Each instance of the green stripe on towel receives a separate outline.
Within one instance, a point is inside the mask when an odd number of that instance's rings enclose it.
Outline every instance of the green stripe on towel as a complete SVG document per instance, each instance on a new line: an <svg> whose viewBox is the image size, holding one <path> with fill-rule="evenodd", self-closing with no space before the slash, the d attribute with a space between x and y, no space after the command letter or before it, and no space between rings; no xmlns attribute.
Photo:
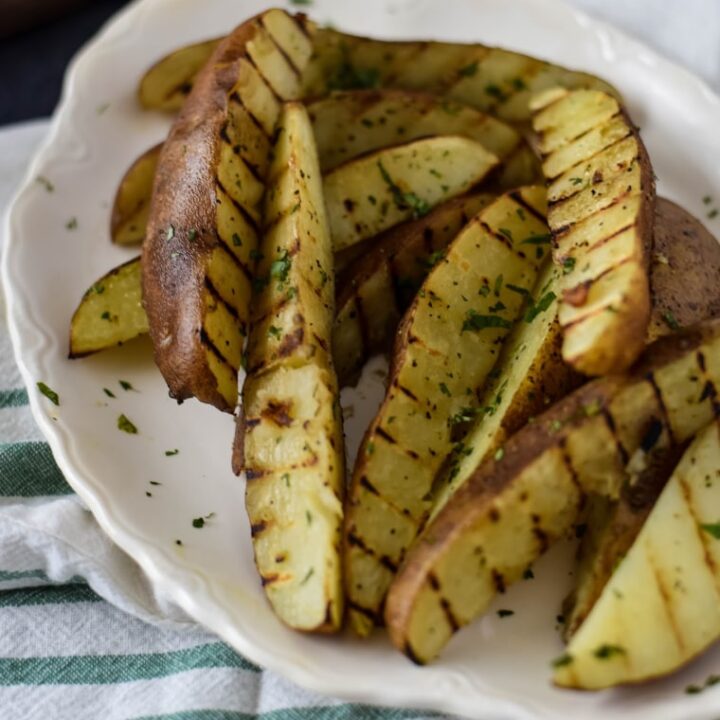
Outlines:
<svg viewBox="0 0 720 720"><path fill-rule="evenodd" d="M0 390L0 408L19 407L28 405L28 396L25 388L17 388L19 389Z"/></svg>
<svg viewBox="0 0 720 720"><path fill-rule="evenodd" d="M0 444L0 495L28 497L71 494L72 490L57 466L47 443L34 441L4 444Z"/></svg>

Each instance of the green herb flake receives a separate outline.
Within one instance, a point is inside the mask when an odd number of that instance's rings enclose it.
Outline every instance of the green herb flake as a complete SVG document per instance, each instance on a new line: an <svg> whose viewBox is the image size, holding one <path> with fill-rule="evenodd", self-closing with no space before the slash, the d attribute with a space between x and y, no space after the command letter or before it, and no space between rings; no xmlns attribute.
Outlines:
<svg viewBox="0 0 720 720"><path fill-rule="evenodd" d="M573 658L570 654L565 653L552 661L552 667L557 668L564 667L571 664L573 662Z"/></svg>
<svg viewBox="0 0 720 720"><path fill-rule="evenodd" d="M374 453L375 447L374 443L372 442L368 442L366 446L366 447L365 451L367 455L371 455Z"/></svg>
<svg viewBox="0 0 720 720"><path fill-rule="evenodd" d="M54 192L55 188L54 184L46 177L41 175L36 177L36 182L43 186L46 191L50 193Z"/></svg>
<svg viewBox="0 0 720 720"><path fill-rule="evenodd" d="M527 89L527 85L523 79L519 77L515 77L512 81L513 88L518 91Z"/></svg>
<svg viewBox="0 0 720 720"><path fill-rule="evenodd" d="M494 294L498 297L502 288L504 279L502 274L501 274L496 278L494 288Z"/></svg>
<svg viewBox="0 0 720 720"><path fill-rule="evenodd" d="M424 267L429 270L431 269L442 260L446 257L446 249L441 249L431 253L428 259L418 258L418 262Z"/></svg>
<svg viewBox="0 0 720 720"><path fill-rule="evenodd" d="M520 207L519 207L517 208L516 209L516 213L518 217L521 221L525 221L526 217L524 210Z"/></svg>
<svg viewBox="0 0 720 720"><path fill-rule="evenodd" d="M241 247L242 245L242 241L240 237L237 233L233 233L232 236L232 242L235 247Z"/></svg>
<svg viewBox="0 0 720 720"><path fill-rule="evenodd" d="M103 294L105 290L105 286L102 283L98 282L99 283L95 283L92 287L91 290L97 294Z"/></svg>
<svg viewBox="0 0 720 720"><path fill-rule="evenodd" d="M103 391L106 395L107 396L111 398L116 398L116 396L112 391L107 388L103 388Z"/></svg>
<svg viewBox="0 0 720 720"><path fill-rule="evenodd" d="M60 402L58 393L51 389L48 385L41 381L37 381L36 385L40 392L55 405L59 406Z"/></svg>
<svg viewBox="0 0 720 720"><path fill-rule="evenodd" d="M130 391L135 390L131 383L127 381L123 380L119 380L118 382L122 389L126 391Z"/></svg>
<svg viewBox="0 0 720 720"><path fill-rule="evenodd" d="M704 690L717 684L720 683L720 676L716 675L710 675L705 681L702 685L697 685L693 684L689 685L685 688L685 694L699 694Z"/></svg>
<svg viewBox="0 0 720 720"><path fill-rule="evenodd" d="M500 447L495 453L494 456L494 460L499 462L500 461L504 458L505 453L504 448Z"/></svg>
<svg viewBox="0 0 720 720"><path fill-rule="evenodd" d="M443 394L449 397L451 396L451 393L445 382L440 382L439 384L439 388L442 393Z"/></svg>
<svg viewBox="0 0 720 720"><path fill-rule="evenodd" d="M552 234L548 233L549 234L539 234L533 235L522 241L520 244L541 245L549 244L552 239Z"/></svg>
<svg viewBox="0 0 720 720"><path fill-rule="evenodd" d="M532 323L536 317L547 310L552 304L556 297L555 293L549 290L537 303L533 303L527 310L524 318L526 323Z"/></svg>
<svg viewBox="0 0 720 720"><path fill-rule="evenodd" d="M479 331L488 328L501 328L508 329L512 326L509 321L496 315L481 315L472 309L467 312L466 317L463 323L461 332L470 331Z"/></svg>
<svg viewBox="0 0 720 720"><path fill-rule="evenodd" d="M268 329L268 335L274 337L274 338L279 340L281 338L282 334L281 328L277 327L278 326L271 325Z"/></svg>
<svg viewBox="0 0 720 720"><path fill-rule="evenodd" d="M306 584L309 579L311 578L314 573L314 568L311 567L306 574L300 583L301 586Z"/></svg>
<svg viewBox="0 0 720 720"><path fill-rule="evenodd" d="M524 571L523 575L523 579L526 580L534 579L534 574L533 569L529 568Z"/></svg>
<svg viewBox="0 0 720 720"><path fill-rule="evenodd" d="M428 214L431 208L428 202L419 197L413 192L403 192L401 188L396 184L380 160L377 164L383 179L388 186L397 207L402 210L411 210L413 219L418 219Z"/></svg>
<svg viewBox="0 0 720 720"><path fill-rule="evenodd" d="M680 330L680 325L672 312L668 310L668 311L663 312L662 317L665 323L673 330Z"/></svg>
<svg viewBox="0 0 720 720"><path fill-rule="evenodd" d="M596 648L592 655L598 659L603 659L601 660L609 659L615 656L621 655L625 655L626 653L625 649L621 646L609 644L604 644Z"/></svg>
<svg viewBox="0 0 720 720"><path fill-rule="evenodd" d="M509 229L505 228L499 228L498 231L500 234L512 242L513 240L512 232Z"/></svg>
<svg viewBox="0 0 720 720"><path fill-rule="evenodd" d="M517 286L513 284L507 283L505 286L507 289L520 295L525 298L529 297L530 293L527 289Z"/></svg>
<svg viewBox="0 0 720 720"><path fill-rule="evenodd" d="M562 268L563 266L563 274L565 275L569 274L574 270L576 263L576 259L572 257L566 257L563 261Z"/></svg>
<svg viewBox="0 0 720 720"><path fill-rule="evenodd" d="M118 429L129 434L138 434L138 430L136 426L128 419L126 415L122 414L117 418L117 425Z"/></svg>
<svg viewBox="0 0 720 720"><path fill-rule="evenodd" d="M195 528L200 529L204 527L207 522L215 516L215 512L211 512L207 516L194 518L192 521L192 526Z"/></svg>
<svg viewBox="0 0 720 720"><path fill-rule="evenodd" d="M470 77L474 76L477 72L478 68L478 60L472 63L463 67L458 70L458 74L462 77Z"/></svg>
<svg viewBox="0 0 720 720"><path fill-rule="evenodd" d="M714 539L720 540L720 520L716 523L701 524L701 529L711 535Z"/></svg>
<svg viewBox="0 0 720 720"><path fill-rule="evenodd" d="M451 426L469 422L473 420L477 416L483 413L483 410L479 408L467 407L462 407L457 413L449 418L448 423Z"/></svg>
<svg viewBox="0 0 720 720"><path fill-rule="evenodd" d="M579 177L572 177L574 178L570 178L570 182L574 185L576 186L582 184L583 180Z"/></svg>
<svg viewBox="0 0 720 720"><path fill-rule="evenodd" d="M170 225L167 230L166 233L166 240L168 241L172 240L175 236L175 227L172 225Z"/></svg>
<svg viewBox="0 0 720 720"><path fill-rule="evenodd" d="M501 102L506 99L506 95L498 85L490 83L486 86L484 90L486 94Z"/></svg>
<svg viewBox="0 0 720 720"><path fill-rule="evenodd" d="M313 4L313 0L289 0L290 4L297 6L309 6Z"/></svg>
<svg viewBox="0 0 720 720"><path fill-rule="evenodd" d="M709 195L705 195L702 199L703 204L709 205L712 201L712 197Z"/></svg>
<svg viewBox="0 0 720 720"><path fill-rule="evenodd" d="M313 517L312 513L308 510L305 511L306 521L308 525L308 526L312 524L313 518Z"/></svg>
<svg viewBox="0 0 720 720"><path fill-rule="evenodd" d="M188 233L188 240L192 242L196 240L198 233L196 229L190 229Z"/></svg>
<svg viewBox="0 0 720 720"><path fill-rule="evenodd" d="M78 226L78 222L76 217L71 217L66 223L65 225L66 229L71 230L75 230Z"/></svg>
<svg viewBox="0 0 720 720"><path fill-rule="evenodd" d="M278 280L278 285L281 286L286 282L292 265L292 259L289 255L287 250L284 250L281 254L278 259L273 261L270 267L270 278Z"/></svg>
<svg viewBox="0 0 720 720"><path fill-rule="evenodd" d="M288 473L284 473L281 477L285 484L288 489L290 486L290 474Z"/></svg>
<svg viewBox="0 0 720 720"><path fill-rule="evenodd" d="M110 102L105 102L96 107L96 112L99 116L100 115L104 114L110 106Z"/></svg>
<svg viewBox="0 0 720 720"><path fill-rule="evenodd" d="M102 312L100 316L103 320L109 321L111 320L111 316L110 312L106 310L107 311Z"/></svg>
<svg viewBox="0 0 720 720"><path fill-rule="evenodd" d="M595 416L599 414L601 410L601 405L600 401L596 399L589 403L583 406L583 412L586 417L591 417Z"/></svg>
<svg viewBox="0 0 720 720"><path fill-rule="evenodd" d="M171 456L175 456L179 454L179 449L175 448L177 449L170 450L166 450L164 454L169 457Z"/></svg>
<svg viewBox="0 0 720 720"><path fill-rule="evenodd" d="M497 611L497 613L498 617L503 618L509 617L514 615L516 613L512 610L506 609L501 609Z"/></svg>
<svg viewBox="0 0 720 720"><path fill-rule="evenodd" d="M718 216L719 212L718 209L712 209L711 211L707 213L706 217L709 219L713 219Z"/></svg>

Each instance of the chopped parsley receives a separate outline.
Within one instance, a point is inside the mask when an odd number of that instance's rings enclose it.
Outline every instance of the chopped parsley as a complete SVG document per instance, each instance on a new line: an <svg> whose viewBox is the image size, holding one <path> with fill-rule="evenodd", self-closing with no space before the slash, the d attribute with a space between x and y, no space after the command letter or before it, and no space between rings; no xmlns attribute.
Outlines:
<svg viewBox="0 0 720 720"><path fill-rule="evenodd" d="M313 0L289 0L290 4L298 6L309 6L313 4Z"/></svg>
<svg viewBox="0 0 720 720"><path fill-rule="evenodd" d="M402 210L411 210L413 219L417 219L428 214L431 208L428 202L419 197L413 192L403 192L401 188L394 182L381 161L377 163L381 176L388 186L397 207Z"/></svg>
<svg viewBox="0 0 720 720"><path fill-rule="evenodd" d="M130 382L123 380L119 380L119 384L123 390L128 391L134 390L134 388Z"/></svg>
<svg viewBox="0 0 720 720"><path fill-rule="evenodd" d="M105 292L105 287L102 283L98 282L99 283L95 283L92 287L91 290L97 294L101 294Z"/></svg>
<svg viewBox="0 0 720 720"><path fill-rule="evenodd" d="M499 227L498 232L512 242L513 238L512 233L509 229L505 228L500 228Z"/></svg>
<svg viewBox="0 0 720 720"><path fill-rule="evenodd" d="M301 586L305 584L312 576L314 573L314 568L311 567L308 571L305 576L301 581L300 584Z"/></svg>
<svg viewBox="0 0 720 720"><path fill-rule="evenodd" d="M524 571L523 575L523 579L526 580L534 579L534 574L533 569L529 568Z"/></svg>
<svg viewBox="0 0 720 720"><path fill-rule="evenodd" d="M720 676L716 675L710 675L705 681L702 685L697 685L693 684L689 685L685 688L685 694L697 694L710 687L720 683Z"/></svg>
<svg viewBox="0 0 720 720"><path fill-rule="evenodd" d="M625 655L626 653L625 649L621 646L608 644L604 644L596 648L593 654L597 659L608 659L618 655Z"/></svg>
<svg viewBox="0 0 720 720"><path fill-rule="evenodd" d="M177 449L170 450L166 450L164 454L169 457L174 456L179 454L179 449L175 448Z"/></svg>
<svg viewBox="0 0 720 720"><path fill-rule="evenodd" d="M574 270L576 263L576 259L572 257L568 257L563 260L562 268L563 266L563 274L566 275L570 273Z"/></svg>
<svg viewBox="0 0 720 720"><path fill-rule="evenodd" d="M233 233L232 236L232 240L234 247L238 247L242 246L242 241L240 237L237 233Z"/></svg>
<svg viewBox="0 0 720 720"><path fill-rule="evenodd" d="M286 487L290 488L290 474L288 473L284 473L281 477L281 478L285 483Z"/></svg>
<svg viewBox="0 0 720 720"><path fill-rule="evenodd" d="M533 235L522 241L520 244L540 245L549 244L552 239L552 234L548 233L546 234L539 234Z"/></svg>
<svg viewBox="0 0 720 720"><path fill-rule="evenodd" d="M69 230L73 230L77 228L78 226L77 218L75 217L71 217L66 223L65 227Z"/></svg>
<svg viewBox="0 0 720 720"><path fill-rule="evenodd" d="M536 303L532 303L527 310L524 318L526 323L531 323L540 314L548 309L556 298L555 292L550 291L543 295Z"/></svg>
<svg viewBox="0 0 720 720"><path fill-rule="evenodd" d="M471 309L467 313L462 326L462 332L471 330L478 331L487 328L501 328L508 329L512 326L509 321L496 315L482 315Z"/></svg>
<svg viewBox="0 0 720 720"><path fill-rule="evenodd" d="M36 181L44 187L47 192L54 192L55 188L54 184L46 177L41 175L42 176L37 176Z"/></svg>
<svg viewBox="0 0 720 720"><path fill-rule="evenodd" d="M36 383L37 387L42 394L51 401L54 405L59 406L59 395L46 384L40 381Z"/></svg>
<svg viewBox="0 0 720 720"><path fill-rule="evenodd" d="M552 661L552 666L556 668L567 666L573 662L573 657L566 653Z"/></svg>
<svg viewBox="0 0 720 720"><path fill-rule="evenodd" d="M498 461L502 460L505 454L504 448L500 447L495 453L494 456L494 460L500 462Z"/></svg>
<svg viewBox="0 0 720 720"><path fill-rule="evenodd" d="M451 426L469 422L473 420L476 417L484 412L481 408L462 407L457 413L449 418L448 423Z"/></svg>
<svg viewBox="0 0 720 720"><path fill-rule="evenodd" d="M313 519L313 517L312 513L308 510L305 511L306 520L309 527L312 523Z"/></svg>
<svg viewBox="0 0 720 720"><path fill-rule="evenodd" d="M346 56L343 62L338 65L337 73L328 80L328 90L341 90L368 89L378 87L380 80L380 73L378 69L372 68L357 68L350 63L347 57L347 49L343 48Z"/></svg>
<svg viewBox="0 0 720 720"><path fill-rule="evenodd" d="M107 396L111 398L116 398L115 394L110 390L107 388L103 388L103 391L106 395Z"/></svg>
<svg viewBox="0 0 720 720"><path fill-rule="evenodd" d="M207 521L213 518L216 513L212 512L207 515L203 517L197 517L192 520L192 526L195 528L200 529L204 527Z"/></svg>
<svg viewBox="0 0 720 720"><path fill-rule="evenodd" d="M284 250L281 254L278 259L273 261L270 267L270 278L278 280L278 286L281 287L287 280L292 264L292 259L289 255L287 250Z"/></svg>
<svg viewBox="0 0 720 720"><path fill-rule="evenodd" d="M702 202L707 205L708 203L709 205L712 201L712 197L709 195L707 195L702 198Z"/></svg>
<svg viewBox="0 0 720 720"><path fill-rule="evenodd" d="M718 209L713 209L709 212L708 212L706 217L709 219L713 219L718 216L719 212Z"/></svg>
<svg viewBox="0 0 720 720"><path fill-rule="evenodd" d="M672 312L668 310L662 313L662 318L667 325L673 330L680 330L680 325Z"/></svg>
<svg viewBox="0 0 720 720"><path fill-rule="evenodd" d="M501 618L509 617L515 614L513 610L505 609L501 609L497 611L497 615Z"/></svg>
<svg viewBox="0 0 720 720"><path fill-rule="evenodd" d="M188 233L188 240L192 242L193 240L194 242L197 237L198 233L196 229L190 229Z"/></svg>
<svg viewBox="0 0 720 720"><path fill-rule="evenodd" d="M458 74L462 77L470 77L474 76L477 72L478 68L478 60L472 63L463 67L458 70Z"/></svg>
<svg viewBox="0 0 720 720"><path fill-rule="evenodd" d="M498 85L490 83L485 88L485 93L491 97L501 102L506 99L506 95Z"/></svg>
<svg viewBox="0 0 720 720"><path fill-rule="evenodd" d="M708 533L714 538L720 540L720 521L716 523L702 524L701 529Z"/></svg>
<svg viewBox="0 0 720 720"><path fill-rule="evenodd" d="M122 414L117 418L117 425L118 429L129 434L137 434L138 430L136 426L128 419L126 415Z"/></svg>
<svg viewBox="0 0 720 720"><path fill-rule="evenodd" d="M445 382L440 382L439 384L439 388L442 393L443 394L447 396L451 396L451 393L447 386Z"/></svg>
<svg viewBox="0 0 720 720"><path fill-rule="evenodd" d="M282 334L281 328L277 327L278 326L271 325L268 330L268 334L276 339L280 339L280 338Z"/></svg>
<svg viewBox="0 0 720 720"><path fill-rule="evenodd" d="M370 455L374 453L375 447L373 442L368 442L365 450L366 454Z"/></svg>
<svg viewBox="0 0 720 720"><path fill-rule="evenodd" d="M433 268L436 264L445 258L446 253L446 249L442 249L435 251L426 259L418 258L418 262L424 267L429 270Z"/></svg>

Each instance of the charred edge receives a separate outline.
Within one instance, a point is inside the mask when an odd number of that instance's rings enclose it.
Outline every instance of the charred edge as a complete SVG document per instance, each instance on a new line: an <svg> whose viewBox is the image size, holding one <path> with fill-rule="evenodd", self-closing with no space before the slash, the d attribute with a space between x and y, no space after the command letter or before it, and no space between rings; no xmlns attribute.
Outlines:
<svg viewBox="0 0 720 720"><path fill-rule="evenodd" d="M230 101L236 103L242 107L261 134L271 143L273 139L271 134L267 132L267 131L262 124L249 107L245 104L240 96L237 92L233 92L230 97Z"/></svg>
<svg viewBox="0 0 720 720"><path fill-rule="evenodd" d="M419 402L417 396L410 390L406 388L402 385L396 380L394 383L394 385L397 389L415 402Z"/></svg>
<svg viewBox="0 0 720 720"><path fill-rule="evenodd" d="M449 600L445 597L441 595L439 602L449 626L450 626L452 632L454 633L458 631L460 627L460 624L454 614Z"/></svg>
<svg viewBox="0 0 720 720"><path fill-rule="evenodd" d="M328 345L326 340L318 335L317 333L313 333L313 338L319 347L320 346L326 353L328 350Z"/></svg>
<svg viewBox="0 0 720 720"><path fill-rule="evenodd" d="M510 198L525 211L541 222L543 225L547 225L547 217L540 212L528 202L525 199L520 191L514 191L509 194Z"/></svg>
<svg viewBox="0 0 720 720"><path fill-rule="evenodd" d="M378 427L375 432L376 434L390 444L396 444L397 442L392 436L381 427Z"/></svg>
<svg viewBox="0 0 720 720"><path fill-rule="evenodd" d="M570 477L571 481L577 490L579 497L583 497L584 491L579 480L576 470L573 465L567 450L567 435L559 441L559 446L563 463Z"/></svg>
<svg viewBox="0 0 720 720"><path fill-rule="evenodd" d="M261 421L259 418L248 418L246 417L244 421L244 426L246 430L251 430L255 427L259 425Z"/></svg>
<svg viewBox="0 0 720 720"><path fill-rule="evenodd" d="M549 537L543 528L539 524L539 517L537 521L533 517L533 522L537 522L538 524L532 528L533 535L534 535L538 542L540 553L542 554L546 552L550 545Z"/></svg>
<svg viewBox="0 0 720 720"><path fill-rule="evenodd" d="M304 337L304 329L302 326L297 328L291 333L285 335L278 347L278 355L281 357L287 357L298 347L302 344Z"/></svg>
<svg viewBox="0 0 720 720"><path fill-rule="evenodd" d="M280 575L277 573L272 573L267 575L261 575L261 583L263 587L270 585L276 582L280 579Z"/></svg>
<svg viewBox="0 0 720 720"><path fill-rule="evenodd" d="M375 611L365 607L352 600L347 601L348 608L368 618L376 626L380 626L383 624L381 616Z"/></svg>
<svg viewBox="0 0 720 720"><path fill-rule="evenodd" d="M249 224L256 234L260 235L260 228L258 223L247 208L246 208L233 197L222 184L219 179L216 178L216 184L227 197L233 205L243 217L248 224Z"/></svg>
<svg viewBox="0 0 720 720"><path fill-rule="evenodd" d="M240 317L236 308L231 305L225 300L224 300L215 287L209 277L205 276L205 285L206 289L216 302L220 303L226 308L228 312L238 323L240 325L242 334L245 335L245 322Z"/></svg>
<svg viewBox="0 0 720 720"><path fill-rule="evenodd" d="M209 337L203 327L200 333L201 342L205 346L223 363L226 365L232 370L233 374L237 374L238 368L233 365L223 354Z"/></svg>
<svg viewBox="0 0 720 720"><path fill-rule="evenodd" d="M369 492L374 495L381 497L379 492L369 480L367 476L363 475L360 480L360 486L364 488Z"/></svg>
<svg viewBox="0 0 720 720"><path fill-rule="evenodd" d="M629 453L623 445L619 437L615 420L607 407L602 407L600 412L607 427L611 433L616 445L617 451L620 457L623 467L625 467L629 461Z"/></svg>
<svg viewBox="0 0 720 720"><path fill-rule="evenodd" d="M481 220L479 222L482 229L504 245L511 250L514 251L514 247L513 244L507 237L491 228L485 221Z"/></svg>
<svg viewBox="0 0 720 720"><path fill-rule="evenodd" d="M632 194L626 190L622 194L618 195L612 202L607 205L602 207L579 220L575 220L568 223L553 230L553 235L557 238L565 234L573 228L581 223L585 223L589 220L609 210L618 204L625 201L630 198L643 193L639 190Z"/></svg>
<svg viewBox="0 0 720 720"><path fill-rule="evenodd" d="M355 547L359 549L366 554L376 558L376 553L372 549L368 547L362 539L353 532L348 532L347 537L347 542L350 546Z"/></svg>
<svg viewBox="0 0 720 720"><path fill-rule="evenodd" d="M309 39L312 40L311 32L308 29L309 17L304 13L297 13L293 19L298 30Z"/></svg>
<svg viewBox="0 0 720 720"><path fill-rule="evenodd" d="M396 574L398 570L398 565L391 560L387 555L379 556L380 563L393 574Z"/></svg>
<svg viewBox="0 0 720 720"><path fill-rule="evenodd" d="M253 58L248 54L244 57L250 65L254 68L260 78L270 91L280 106L287 100L281 96L277 91L270 81L261 70Z"/></svg>
<svg viewBox="0 0 720 720"><path fill-rule="evenodd" d="M267 523L264 521L259 521L261 522L251 524L251 537L255 538L256 537L264 532L267 527Z"/></svg>
<svg viewBox="0 0 720 720"><path fill-rule="evenodd" d="M649 422L648 426L640 442L640 449L646 454L651 452L661 437L664 427L663 423L658 418L652 417Z"/></svg>
<svg viewBox="0 0 720 720"><path fill-rule="evenodd" d="M301 75L300 69L295 64L282 46L274 38L265 25L263 16L259 20L259 24L266 33L271 42L285 60L295 75L299 78Z"/></svg>
<svg viewBox="0 0 720 720"><path fill-rule="evenodd" d="M231 259L236 265L249 282L252 282L253 274L250 270L232 251L227 241L218 235L223 249L226 250Z"/></svg>
<svg viewBox="0 0 720 720"><path fill-rule="evenodd" d="M266 408L261 411L261 416L267 419L280 427L288 427L292 425L293 419L290 413L291 408L289 403L269 401L267 404Z"/></svg>
<svg viewBox="0 0 720 720"><path fill-rule="evenodd" d="M268 472L264 470L257 470L246 468L245 472L247 481L252 481L264 477Z"/></svg>
<svg viewBox="0 0 720 720"><path fill-rule="evenodd" d="M506 585L504 577L500 572L493 568L492 572L492 576L493 582L498 593L505 593Z"/></svg>
<svg viewBox="0 0 720 720"><path fill-rule="evenodd" d="M674 435L670 421L669 414L661 391L657 383L653 372L648 372L645 377L646 381L650 384L661 412L663 424L667 430L671 443L677 444L677 440Z"/></svg>
<svg viewBox="0 0 720 720"><path fill-rule="evenodd" d="M409 640L406 640L404 645L402 651L413 663L419 666L423 666L425 663L415 652L410 644Z"/></svg>
<svg viewBox="0 0 720 720"><path fill-rule="evenodd" d="M333 623L332 600L328 600L326 607L325 615L323 623L324 627L332 627Z"/></svg>
<svg viewBox="0 0 720 720"><path fill-rule="evenodd" d="M615 147L634 134L632 129L626 126L628 132L619 139L597 151L589 157L579 162L565 170L559 175L554 176L551 181L555 180L559 177L593 161L599 156ZM580 140L595 131L608 125L614 120L620 116L622 112L618 112L600 125L597 125L582 133L569 141L566 146ZM617 176L621 173L614 172L611 177ZM582 190L573 191L574 195ZM630 163L634 162L639 158L635 158Z"/></svg>
<svg viewBox="0 0 720 720"><path fill-rule="evenodd" d="M433 571L429 571L427 576L429 584L433 591L440 592L441 588L441 584L435 573Z"/></svg>

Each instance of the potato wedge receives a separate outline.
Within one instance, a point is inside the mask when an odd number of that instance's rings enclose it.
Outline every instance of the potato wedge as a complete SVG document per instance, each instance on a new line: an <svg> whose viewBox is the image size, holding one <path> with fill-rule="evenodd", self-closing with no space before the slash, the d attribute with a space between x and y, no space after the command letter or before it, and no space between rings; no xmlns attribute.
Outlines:
<svg viewBox="0 0 720 720"><path fill-rule="evenodd" d="M636 128L614 97L601 91L551 89L532 100L533 128L548 184L548 223L554 235L554 260L568 271L564 278L559 318L563 333L563 358L584 375L602 375L626 369L641 352L650 316L649 262L652 246L655 192L652 167Z"/></svg>
<svg viewBox="0 0 720 720"><path fill-rule="evenodd" d="M720 285L717 280L720 276L720 243L704 226L701 222L677 204L663 198L658 198L656 206L652 260L650 278L652 302L652 313L646 341L651 341L680 327L688 326L707 318L720 317Z"/></svg>
<svg viewBox="0 0 720 720"><path fill-rule="evenodd" d="M706 427L687 450L627 554L622 560L587 618L574 635L564 655L555 662L554 682L563 687L598 689L655 678L676 670L720 637L720 428L717 419Z"/></svg>
<svg viewBox="0 0 720 720"><path fill-rule="evenodd" d="M425 530L407 556L388 594L385 616L393 643L417 663L425 663L437 656L454 632L484 612L496 593L516 581L549 545L568 531L577 520L583 497L591 492L617 498L629 464L651 448L683 443L720 414L715 388L720 384L720 321L710 321L653 343L630 375L611 376L591 382L564 399L509 439L500 453L480 467Z"/></svg>
<svg viewBox="0 0 720 720"><path fill-rule="evenodd" d="M456 447L446 467L436 479L432 510L429 522L439 513L451 497L473 474L482 463L494 456L512 434L580 384L580 376L561 360L561 334L557 318L557 298L561 272L548 257L531 293L527 297L527 308L524 316L518 320L504 345L489 383L477 407L464 407L451 421L459 428L470 426Z"/></svg>
<svg viewBox="0 0 720 720"><path fill-rule="evenodd" d="M135 160L126 172L122 179L115 196L111 216L111 239L113 243L121 245L139 245L144 241L157 163L163 144L158 144L148 150Z"/></svg>
<svg viewBox="0 0 720 720"><path fill-rule="evenodd" d="M333 335L333 358L341 385L352 384L365 362L372 354L389 349L401 316L405 312L430 269L441 259L445 249L470 219L496 197L485 192L457 198L439 206L425 217L393 228L372 241L372 246L360 258L338 275L336 313Z"/></svg>
<svg viewBox="0 0 720 720"><path fill-rule="evenodd" d="M284 106L269 173L264 215L265 227L248 349L248 374L243 387L243 420L236 441L241 443L247 479L246 506L251 524L255 558L265 591L276 615L288 625L299 630L331 632L339 629L343 613L340 553L344 467L343 439L338 386L331 359L331 337L334 308L332 248L322 194L322 181L309 117L301 103L289 103Z"/></svg>
<svg viewBox="0 0 720 720"><path fill-rule="evenodd" d="M339 251L408 220L424 216L435 206L465 193L482 180L498 163L497 158L477 142L458 136L440 136L419 140L374 152L341 165L325 175L323 184L334 248Z"/></svg>
<svg viewBox="0 0 720 720"><path fill-rule="evenodd" d="M69 358L77 358L121 344L148 332L147 318L141 302L140 282L141 266L138 257L115 268L94 283L85 293L71 320Z"/></svg>
<svg viewBox="0 0 720 720"><path fill-rule="evenodd" d="M534 154L519 132L509 125L475 109L452 101L421 93L393 90L358 90L335 93L310 103L308 109L312 120L323 172L328 172L348 161L370 152L393 145L435 135L457 135L477 141L497 157L501 163L496 183L499 189L509 189L537 181L542 175Z"/></svg>
<svg viewBox="0 0 720 720"><path fill-rule="evenodd" d="M193 397L231 412L237 401L237 377L242 343L248 320L251 291L271 141L280 113L280 99L289 100L299 95L298 73L312 51L309 40L295 19L280 10L272 10L239 26L217 49L199 76L164 145L159 159L146 240L143 246L143 294L156 360L173 396L179 400Z"/></svg>
<svg viewBox="0 0 720 720"><path fill-rule="evenodd" d="M218 38L189 45L178 49L163 57L146 72L141 79L138 90L139 103L145 108L173 112L178 111L189 94L199 72L208 61L222 40Z"/></svg>
<svg viewBox="0 0 720 720"><path fill-rule="evenodd" d="M502 341L522 308L523 294L533 287L542 259L550 247L527 242L546 236L544 187L535 186L508 193L483 209L451 243L444 258L432 269L403 319L397 338L386 397L363 439L354 468L345 522L345 577L351 625L361 635L381 623L384 595L398 566L431 506L433 478L452 446L450 419L466 405L477 406L478 394L497 359Z"/></svg>

